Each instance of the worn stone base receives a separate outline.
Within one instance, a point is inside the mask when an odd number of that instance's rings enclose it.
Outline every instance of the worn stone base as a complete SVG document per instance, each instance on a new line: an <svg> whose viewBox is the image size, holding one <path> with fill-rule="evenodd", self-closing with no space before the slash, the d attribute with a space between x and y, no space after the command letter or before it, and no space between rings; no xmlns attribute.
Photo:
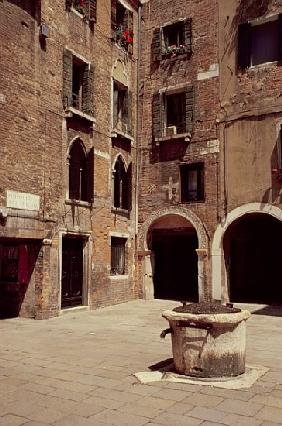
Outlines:
<svg viewBox="0 0 282 426"><path fill-rule="evenodd" d="M247 365L245 373L239 376L231 378L227 377L220 378L216 379L215 378L211 379L198 378L181 375L169 371L165 372L158 371L150 372L140 372L135 374L135 377L143 384L160 381L175 382L215 387L229 389L238 389L249 388L262 376L270 369L262 366L255 366Z"/></svg>

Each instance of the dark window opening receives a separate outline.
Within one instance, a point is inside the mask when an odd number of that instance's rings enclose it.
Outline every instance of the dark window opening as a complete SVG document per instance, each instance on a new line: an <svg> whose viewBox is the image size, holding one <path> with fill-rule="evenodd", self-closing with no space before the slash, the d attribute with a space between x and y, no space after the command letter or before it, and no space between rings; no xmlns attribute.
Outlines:
<svg viewBox="0 0 282 426"><path fill-rule="evenodd" d="M83 79L87 65L83 62L74 56L73 59L73 73L72 86L73 102L72 106L78 110L82 110L83 106L83 98L84 94L83 83Z"/></svg>
<svg viewBox="0 0 282 426"><path fill-rule="evenodd" d="M113 184L114 200L113 200L115 208L120 208L126 210L130 210L131 198L131 164L128 168L128 170L125 169L124 163L121 157L119 156L115 164L113 180Z"/></svg>
<svg viewBox="0 0 282 426"><path fill-rule="evenodd" d="M125 275L126 271L126 264L125 253L126 239L122 238L115 237L111 237L111 275Z"/></svg>
<svg viewBox="0 0 282 426"><path fill-rule="evenodd" d="M70 150L69 157L69 198L73 200L77 200L89 202L93 202L93 149L90 149L88 153L86 153L85 149L80 140L76 140L73 144Z"/></svg>
<svg viewBox="0 0 282 426"><path fill-rule="evenodd" d="M127 51L132 55L133 37L133 16L132 12L127 9L119 2L115 0L112 0L112 21L113 39L116 43Z"/></svg>
<svg viewBox="0 0 282 426"><path fill-rule="evenodd" d="M19 259L19 245L0 245L0 261L1 259L0 268L0 281L9 282L18 282L18 278L19 272L18 273Z"/></svg>
<svg viewBox="0 0 282 426"><path fill-rule="evenodd" d="M174 47L177 47L184 46L185 41L184 40L184 22L182 21L183 22L178 22L174 24L164 27L163 30L164 41L166 49Z"/></svg>
<svg viewBox="0 0 282 426"><path fill-rule="evenodd" d="M281 46L280 35L281 19L279 15L279 18L272 21L259 24L247 23L241 24L238 29L238 64L239 68L244 69L249 67L271 62L279 61L281 58Z"/></svg>
<svg viewBox="0 0 282 426"><path fill-rule="evenodd" d="M166 106L166 135L180 133L184 133L186 130L186 98L185 93L179 93L165 96Z"/></svg>
<svg viewBox="0 0 282 426"><path fill-rule="evenodd" d="M124 132L128 132L128 116L129 118L128 109L128 88L119 83L114 82L114 90L113 113L113 127L118 129Z"/></svg>
<svg viewBox="0 0 282 426"><path fill-rule="evenodd" d="M180 166L181 190L181 202L204 201L204 163L193 163L195 164L183 165Z"/></svg>

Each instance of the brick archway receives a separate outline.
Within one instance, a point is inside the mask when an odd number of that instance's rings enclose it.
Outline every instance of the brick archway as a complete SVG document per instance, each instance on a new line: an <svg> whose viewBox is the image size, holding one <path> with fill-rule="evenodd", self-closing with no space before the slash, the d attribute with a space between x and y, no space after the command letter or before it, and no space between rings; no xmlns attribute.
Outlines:
<svg viewBox="0 0 282 426"><path fill-rule="evenodd" d="M197 251L198 259L198 293L200 301L205 299L208 293L206 272L207 268L205 267L209 245L208 235L204 226L200 219L192 212L180 207L170 207L156 210L149 216L141 226L139 232L138 246L141 253L143 253L143 291L146 299L154 299L153 271L154 267L154 254L148 247L148 235L152 226L159 220L167 216L179 216L187 221L195 229L198 240L198 247Z"/></svg>

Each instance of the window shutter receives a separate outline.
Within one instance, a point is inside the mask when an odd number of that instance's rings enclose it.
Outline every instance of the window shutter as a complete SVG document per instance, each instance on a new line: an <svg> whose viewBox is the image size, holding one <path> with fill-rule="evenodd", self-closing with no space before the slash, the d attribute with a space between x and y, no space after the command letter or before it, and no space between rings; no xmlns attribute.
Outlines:
<svg viewBox="0 0 282 426"><path fill-rule="evenodd" d="M278 29L279 45L279 50L278 55L279 61L282 61L282 14L279 14L278 19Z"/></svg>
<svg viewBox="0 0 282 426"><path fill-rule="evenodd" d="M92 22L96 23L97 21L97 0L88 0L89 6L89 21Z"/></svg>
<svg viewBox="0 0 282 426"><path fill-rule="evenodd" d="M94 199L94 149L95 148L91 147L87 154L86 161L86 181L87 189L86 187L87 193L87 200L89 203L93 203Z"/></svg>
<svg viewBox="0 0 282 426"><path fill-rule="evenodd" d="M73 75L72 77L73 65L73 56L71 52L69 50L65 49L63 55L63 90L62 94L63 106L65 108L67 108L72 105L72 81Z"/></svg>
<svg viewBox="0 0 282 426"><path fill-rule="evenodd" d="M189 86L186 90L186 132L188 132L192 133L193 129L194 113L194 88L193 86Z"/></svg>
<svg viewBox="0 0 282 426"><path fill-rule="evenodd" d="M123 90L122 108L122 123L123 127L125 124L128 132L128 119L129 115L128 102L129 97L128 94L128 89L124 91Z"/></svg>
<svg viewBox="0 0 282 426"><path fill-rule="evenodd" d="M251 27L250 23L245 23L238 26L238 68L241 69L245 69L249 67L251 62Z"/></svg>
<svg viewBox="0 0 282 426"><path fill-rule="evenodd" d="M129 37L133 39L133 13L130 11L126 11L125 15L127 15L126 21L127 20L126 28L128 29ZM133 54L133 43L129 43L128 46L128 53Z"/></svg>
<svg viewBox="0 0 282 426"><path fill-rule="evenodd" d="M118 121L118 101L119 93L114 83L113 98L113 127L114 129L117 125Z"/></svg>
<svg viewBox="0 0 282 426"><path fill-rule="evenodd" d="M192 20L193 19L189 18L185 20L184 25L184 41L188 55L192 53Z"/></svg>
<svg viewBox="0 0 282 426"><path fill-rule="evenodd" d="M127 182L128 188L127 186L128 194L128 203L127 201L128 207L128 211L131 211L132 209L132 163L130 163L128 167L127 174Z"/></svg>
<svg viewBox="0 0 282 426"><path fill-rule="evenodd" d="M83 112L92 116L94 115L94 67L93 63L89 65L86 65L83 73L82 90L82 110Z"/></svg>
<svg viewBox="0 0 282 426"><path fill-rule="evenodd" d="M132 134L132 92L129 90L128 89L127 96L127 132L130 134Z"/></svg>
<svg viewBox="0 0 282 426"><path fill-rule="evenodd" d="M66 0L66 9L69 10L70 10L73 3L73 0Z"/></svg>
<svg viewBox="0 0 282 426"><path fill-rule="evenodd" d="M163 120L162 113L162 98L160 93L156 93L153 95L152 108L152 114L153 134L155 138L157 138L161 137L163 132L162 124Z"/></svg>
<svg viewBox="0 0 282 426"><path fill-rule="evenodd" d="M112 32L112 36L115 40L115 35L116 27L117 23L116 22L117 2L117 0L111 0L111 22Z"/></svg>
<svg viewBox="0 0 282 426"><path fill-rule="evenodd" d="M162 48L161 50L162 42L162 33L160 29L161 28L155 28L153 32L151 49L152 59L153 62L156 62L161 60Z"/></svg>

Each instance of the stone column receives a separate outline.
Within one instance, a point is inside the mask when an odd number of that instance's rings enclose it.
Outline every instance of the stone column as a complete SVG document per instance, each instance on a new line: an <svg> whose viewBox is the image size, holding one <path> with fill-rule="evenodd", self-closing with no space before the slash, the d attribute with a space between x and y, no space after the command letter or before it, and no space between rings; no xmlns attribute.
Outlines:
<svg viewBox="0 0 282 426"><path fill-rule="evenodd" d="M207 256L207 249L201 248L196 249L196 250L198 257L198 288L199 298L199 302L201 302L205 300L205 267L204 269L205 263L205 259Z"/></svg>

